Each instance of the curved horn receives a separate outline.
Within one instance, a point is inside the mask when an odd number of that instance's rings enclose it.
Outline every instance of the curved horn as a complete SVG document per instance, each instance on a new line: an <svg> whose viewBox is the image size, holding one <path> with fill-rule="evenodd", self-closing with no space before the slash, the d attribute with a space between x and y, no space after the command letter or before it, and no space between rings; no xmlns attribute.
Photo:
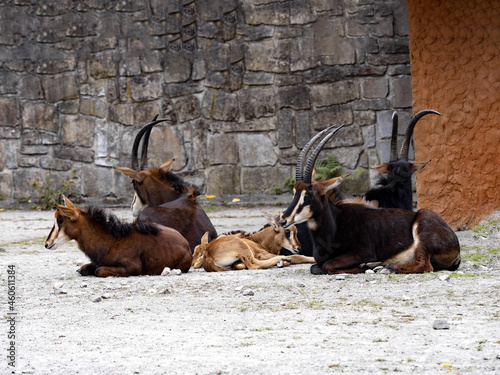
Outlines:
<svg viewBox="0 0 500 375"><path fill-rule="evenodd" d="M308 141L301 151L298 157L296 169L296 182L302 182L303 180L303 175L304 159L309 150L312 146L316 140L323 136L327 131L331 130L334 126L335 125L332 125L321 131Z"/></svg>
<svg viewBox="0 0 500 375"><path fill-rule="evenodd" d="M345 124L342 124L342 125L334 129L328 135L324 137L320 143L318 144L309 158L306 167L304 174L304 183L309 184L311 183L312 172L314 168L314 165L319 154L319 153L326 143L336 132L342 128Z"/></svg>
<svg viewBox="0 0 500 375"><path fill-rule="evenodd" d="M413 134L413 131L416 124L422 117L428 114L433 114L442 115L438 112L433 110L422 110L413 116L410 120L410 122L407 128L405 136L400 152L400 159L405 160L403 161L408 161L408 157L410 141Z"/></svg>
<svg viewBox="0 0 500 375"><path fill-rule="evenodd" d="M143 142L143 146L141 152L141 169L143 169L144 164L147 168L147 152L149 137L152 127L157 124L161 122L167 121L171 120L169 118L157 120L158 115L156 115L152 121L141 128L137 134L133 144L132 153L131 168L135 170L139 170L139 163L137 155L138 155L138 147L141 140L144 134L147 134Z"/></svg>
<svg viewBox="0 0 500 375"><path fill-rule="evenodd" d="M397 160L398 156L397 146L398 134L398 117L397 112L394 111L392 117L392 126L391 145L390 162L395 161Z"/></svg>

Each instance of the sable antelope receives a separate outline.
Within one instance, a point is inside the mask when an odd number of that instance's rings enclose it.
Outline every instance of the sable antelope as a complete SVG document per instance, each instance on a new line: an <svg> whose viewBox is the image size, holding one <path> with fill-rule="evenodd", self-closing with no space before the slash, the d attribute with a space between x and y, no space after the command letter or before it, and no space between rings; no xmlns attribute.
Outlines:
<svg viewBox="0 0 500 375"><path fill-rule="evenodd" d="M108 215L101 209L92 206L85 210L76 208L68 198L63 197L65 205L57 204L57 210L55 214L55 223L45 243L45 249L55 249L72 239L76 240L80 250L90 258L91 262L82 266L78 272L83 276L94 275L98 277L117 276L159 275L165 267L180 269L183 272L187 272L191 266L192 257L187 240L176 230L157 224L138 222L131 224L121 222L113 215Z"/></svg>
<svg viewBox="0 0 500 375"><path fill-rule="evenodd" d="M314 163L323 146L341 127L329 131L311 154L303 171L304 159L297 160L296 178L293 200L282 216L280 223L285 228L301 223L307 223L313 243L313 255L317 263L310 268L313 274L358 273L381 264L388 271L400 273L418 273L444 269L456 270L460 263L460 249L457 236L440 216L428 209L421 209L416 212L402 209L376 209L363 204L341 203L335 198L337 194L336 188L346 176L338 177L323 181L313 181L311 177Z"/></svg>
<svg viewBox="0 0 500 375"><path fill-rule="evenodd" d="M315 258L298 255L294 255L286 256L278 255L281 248L285 248L296 254L300 246L296 236L297 232L293 226L288 229L281 227L272 215L265 213L266 219L270 225L251 235L245 236L241 233L220 236L208 244L208 234L203 235L201 244L196 247L194 252L192 264L194 268L198 268L203 267L207 271L222 271L248 269L262 269L281 264L287 266L290 264L309 263L313 263Z"/></svg>
<svg viewBox="0 0 500 375"><path fill-rule="evenodd" d="M134 216L140 221L150 221L176 229L187 239L190 245L191 251L199 244L204 233L208 231L210 238L217 238L217 233L210 220L195 198L200 194L196 186L189 184L173 173L171 171L174 161L173 159L163 164L158 168L146 169L148 163L147 158L148 142L152 127L161 121L155 118L153 121L141 128L135 139L132 151L132 169L124 167L115 167L124 175L132 179L134 190L134 196L131 208ZM140 164L137 157L139 144L142 136L144 137L141 154ZM140 167L141 171L134 170Z"/></svg>
<svg viewBox="0 0 500 375"><path fill-rule="evenodd" d="M414 128L417 122L424 116L428 114L432 114L441 115L437 112L432 110L422 110L416 114L410 119L399 155L397 151L398 115L394 112L392 118L393 123L391 141L391 148L390 159L388 163L370 167L373 169L386 176L379 179L379 186L372 189L365 193L366 200L371 201L378 201L379 207L386 208L401 208L411 210L413 209L411 175L416 172L424 168L430 161L419 163L410 163L408 160L409 147Z"/></svg>

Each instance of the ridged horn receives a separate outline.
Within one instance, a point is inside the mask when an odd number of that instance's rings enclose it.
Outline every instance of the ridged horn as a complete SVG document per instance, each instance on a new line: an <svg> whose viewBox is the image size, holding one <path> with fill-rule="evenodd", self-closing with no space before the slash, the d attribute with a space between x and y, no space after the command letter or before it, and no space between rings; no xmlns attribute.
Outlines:
<svg viewBox="0 0 500 375"><path fill-rule="evenodd" d="M303 176L304 160L306 155L314 143L328 131L335 127L334 126L333 124L332 126L328 127L317 134L308 141L301 151L298 157L296 169L296 182L302 182L303 180Z"/></svg>
<svg viewBox="0 0 500 375"><path fill-rule="evenodd" d="M342 125L334 129L322 139L320 143L316 147L313 152L310 156L308 160L304 174L304 183L309 184L311 183L312 174L316 160L320 152L329 139L339 130L346 124L342 124Z"/></svg>
<svg viewBox="0 0 500 375"><path fill-rule="evenodd" d="M424 116L428 114L442 115L438 112L433 110L426 109L428 110L423 110L414 115L410 120L401 149L400 154L400 159L405 161L409 161L408 160L409 147L414 128L417 122Z"/></svg>
<svg viewBox="0 0 500 375"><path fill-rule="evenodd" d="M394 112L392 116L392 128L391 143L390 162L396 161L398 157L398 149L397 145L398 135L398 116L397 112Z"/></svg>
<svg viewBox="0 0 500 375"><path fill-rule="evenodd" d="M140 170L147 168L147 152L150 134L153 126L157 124L163 122L171 120L169 118L157 120L158 115L156 115L152 121L141 128L137 134L133 144L132 151L131 168L135 170ZM141 152L141 156L140 169L139 169L138 150L139 145L141 138L146 135L143 141Z"/></svg>

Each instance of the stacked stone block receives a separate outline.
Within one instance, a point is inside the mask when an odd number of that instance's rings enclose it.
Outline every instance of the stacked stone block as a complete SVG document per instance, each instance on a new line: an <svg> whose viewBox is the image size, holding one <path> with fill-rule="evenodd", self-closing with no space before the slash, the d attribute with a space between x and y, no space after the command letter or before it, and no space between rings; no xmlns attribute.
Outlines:
<svg viewBox="0 0 500 375"><path fill-rule="evenodd" d="M72 194L75 199L122 203L131 197L131 185L112 166L130 166L131 146L137 130L157 114L171 119L169 125L156 125L150 140L150 165L156 166L173 157L180 175L202 187L208 194L274 194L274 187L282 188L285 180L293 177L297 154L310 137L331 124L347 125L327 146L321 157L334 153L346 171L365 170L350 188L359 192L367 190L377 177L368 167L388 160L392 110L398 110L401 124L406 124L411 112L411 91L406 2L371 0L306 0L288 1L266 0L233 0L65 1L14 0L0 3L0 196L10 203L37 194L28 184L36 175L57 185L73 178Z"/></svg>

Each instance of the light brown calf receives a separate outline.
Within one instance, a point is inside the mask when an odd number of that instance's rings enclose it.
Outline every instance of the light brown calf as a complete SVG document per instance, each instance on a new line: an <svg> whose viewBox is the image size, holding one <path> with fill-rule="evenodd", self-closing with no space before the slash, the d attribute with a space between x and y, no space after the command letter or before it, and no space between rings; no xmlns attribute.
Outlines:
<svg viewBox="0 0 500 375"><path fill-rule="evenodd" d="M206 271L213 272L246 269L262 269L281 264L287 266L291 264L308 263L314 263L314 258L301 255L294 255L286 256L278 255L282 247L294 253L298 252L300 245L297 239L297 231L295 227L285 229L281 227L272 215L265 213L266 218L270 225L251 235L244 237L240 234L224 235L220 236L209 243L207 232L202 238L201 244L196 247L194 252L192 264L194 268L198 268L203 267Z"/></svg>

